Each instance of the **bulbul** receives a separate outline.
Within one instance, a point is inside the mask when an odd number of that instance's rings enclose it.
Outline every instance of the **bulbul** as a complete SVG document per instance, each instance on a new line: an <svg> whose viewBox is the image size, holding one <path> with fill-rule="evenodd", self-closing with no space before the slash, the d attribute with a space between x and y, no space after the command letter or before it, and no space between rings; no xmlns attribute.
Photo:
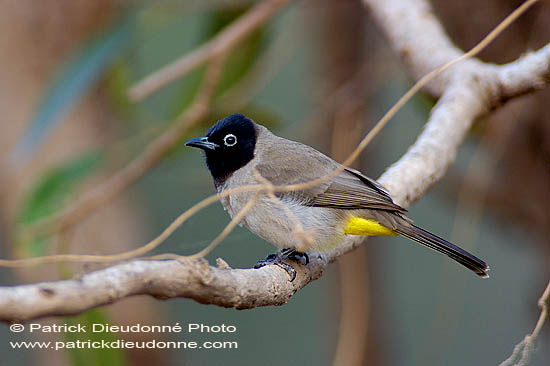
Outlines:
<svg viewBox="0 0 550 366"><path fill-rule="evenodd" d="M233 218L256 195L256 202L242 219L242 223L251 231L282 250L282 254L295 258L303 253L326 252L338 246L347 235L362 235L377 236L400 235L446 255L482 277L487 277L488 266L485 262L457 246L413 224L412 220L405 215L406 210L393 202L389 194L379 183L356 170L346 167L340 174L315 186L296 191L275 193L276 199L266 193L251 191L231 195L220 199L223 206ZM208 130L205 137L189 139L185 144L205 151L207 166L212 176L218 193L238 187L269 182L275 186L281 186L308 182L327 175L342 165L320 152L307 145L276 136L266 128L239 114L232 114L219 121ZM295 235L299 226L305 235ZM279 259L280 255L271 255L268 259Z"/></svg>

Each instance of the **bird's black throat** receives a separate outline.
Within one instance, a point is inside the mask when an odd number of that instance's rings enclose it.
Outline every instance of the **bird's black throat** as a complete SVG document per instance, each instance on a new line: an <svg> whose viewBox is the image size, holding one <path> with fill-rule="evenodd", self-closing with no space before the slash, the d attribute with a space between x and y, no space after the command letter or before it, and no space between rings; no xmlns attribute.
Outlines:
<svg viewBox="0 0 550 366"><path fill-rule="evenodd" d="M237 170L246 165L253 157L253 149L250 156L243 154L243 156L232 157L230 160L225 157L221 157L215 153L206 150L206 163L209 170L213 178L216 188L223 185L228 178Z"/></svg>

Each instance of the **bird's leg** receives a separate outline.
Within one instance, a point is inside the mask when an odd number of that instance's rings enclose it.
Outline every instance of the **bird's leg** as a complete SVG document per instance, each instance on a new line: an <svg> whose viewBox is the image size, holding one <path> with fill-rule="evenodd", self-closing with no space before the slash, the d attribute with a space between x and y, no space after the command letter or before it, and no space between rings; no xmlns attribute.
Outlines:
<svg viewBox="0 0 550 366"><path fill-rule="evenodd" d="M263 260L258 261L254 266L255 270L261 268L267 265L273 264L277 265L282 268L288 273L291 278L291 283L296 277L296 270L291 265L284 262L283 260L286 259L297 261L306 266L309 262L309 258L307 254L299 252L294 249L290 248L286 248L274 254L269 255Z"/></svg>

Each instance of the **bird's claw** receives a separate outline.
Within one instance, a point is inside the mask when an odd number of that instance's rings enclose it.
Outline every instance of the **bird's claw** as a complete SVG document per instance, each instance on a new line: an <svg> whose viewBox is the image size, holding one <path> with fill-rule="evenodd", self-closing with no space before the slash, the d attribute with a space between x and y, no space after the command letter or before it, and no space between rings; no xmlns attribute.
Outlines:
<svg viewBox="0 0 550 366"><path fill-rule="evenodd" d="M293 266L284 262L283 259L288 259L293 260L299 262L304 265L307 265L309 262L309 258L306 253L302 253L290 248L286 248L273 254L269 254L264 260L260 260L254 265L254 269L258 269L263 267L267 265L273 264L278 266L285 270L291 278L290 281L291 283L296 277L297 273Z"/></svg>
<svg viewBox="0 0 550 366"><path fill-rule="evenodd" d="M297 251L296 249L287 248L282 250L281 251L281 255L283 258L287 258L299 262L303 265L307 265L309 262L309 257L306 253Z"/></svg>

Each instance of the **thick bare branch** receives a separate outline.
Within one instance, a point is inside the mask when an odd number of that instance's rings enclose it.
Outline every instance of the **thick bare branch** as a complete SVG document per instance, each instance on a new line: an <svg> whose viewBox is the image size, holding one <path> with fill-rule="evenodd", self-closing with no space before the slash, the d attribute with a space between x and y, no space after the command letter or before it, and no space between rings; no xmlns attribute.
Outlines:
<svg viewBox="0 0 550 366"><path fill-rule="evenodd" d="M427 0L389 0L381 2L376 0L363 0L378 25L389 40L392 47L403 59L412 75L417 79L460 56L464 53L451 42ZM482 76L480 80L488 81L495 85L502 81L502 87L506 87L508 78L506 74L508 72L505 66L499 67L500 78L487 77L483 74L495 66L486 64L476 59L468 59L442 73L428 84L425 89L433 95L439 98L448 88L450 83L463 76L460 70L464 70L466 76L477 70ZM519 68L524 71L515 70L512 74L537 88L543 85L537 80L527 81L533 75L542 75L547 74L548 66L548 50L546 46L541 51L547 57L532 56L538 60L525 60L524 64L521 59L508 65L513 68ZM531 90L528 88L522 88L520 80L510 80L510 86L521 88L523 90ZM507 96L516 95L511 90L503 90L494 94L495 98L502 94ZM528 0L521 6L527 8L532 5L538 0Z"/></svg>
<svg viewBox="0 0 550 366"><path fill-rule="evenodd" d="M400 56L416 79L462 55L462 51L456 47L445 33L441 24L434 14L428 2L423 0L414 0L409 2L400 0L390 0L381 2L376 0L363 0L380 29L383 31L391 46ZM427 88L431 93L437 96L441 95L445 89L449 80L450 72L444 73L430 83Z"/></svg>
<svg viewBox="0 0 550 366"><path fill-rule="evenodd" d="M550 45L519 59L517 64L513 63L502 66L480 64L467 66L456 65L456 69L448 70L456 72L432 112L423 132L402 158L388 169L380 179L381 183L390 190L395 201L403 205L407 206L444 175L448 167L454 160L457 150L465 135L475 120L509 99L532 91L548 84L550 73ZM527 72L532 72L531 77L526 77ZM517 80L518 84L514 85L511 80ZM527 65L526 60L532 62Z"/></svg>
<svg viewBox="0 0 550 366"><path fill-rule="evenodd" d="M526 54L514 62L500 66L491 65L490 67L495 69L497 74L495 83L498 87L498 96L503 101L544 87L550 83L550 44L548 44L536 52Z"/></svg>
<svg viewBox="0 0 550 366"><path fill-rule="evenodd" d="M205 261L187 259L160 261L135 260L83 275L70 280L0 288L0 320L14 322L48 316L74 314L133 295L146 294L161 298L182 297L191 298L199 302L242 309L271 305L281 305L287 302L295 292L321 276L325 267L340 256L356 247L364 240L360 237L349 237L333 252L312 257L307 267L295 263L297 278L290 283L287 273L277 266L268 266L258 270L218 268L209 266ZM434 182L441 178L454 159L460 144L474 120L500 105L503 101L547 85L550 78L550 45L522 57L516 62L502 66L491 65L472 60L456 65L431 86L431 92L442 96L433 110L424 130L405 155L382 175L380 182L388 188L396 201L406 207L421 196ZM381 26L396 49L401 49L403 44L408 44L406 57L414 75L419 75L460 53L448 40L440 39L437 43L442 56L435 61L433 52L427 52L425 39L446 37L424 1L411 0L379 2L366 0L377 19L400 19L388 27ZM422 22L405 21L409 13L428 18L426 29L422 28ZM397 32L393 28L404 28Z"/></svg>
<svg viewBox="0 0 550 366"><path fill-rule="evenodd" d="M112 303L123 298L135 295L149 295L162 299L177 297L191 297L199 302L243 309L269 305L281 305L287 302L293 294L311 281L321 276L327 261L317 257L313 258L307 269L298 269L300 277L291 283L288 279L288 274L276 266L268 266L258 270L250 269L229 269L212 267L203 259L185 259L160 261L138 260L113 266L69 280L0 288L0 320L10 322L19 322L46 316L72 315L95 307Z"/></svg>

